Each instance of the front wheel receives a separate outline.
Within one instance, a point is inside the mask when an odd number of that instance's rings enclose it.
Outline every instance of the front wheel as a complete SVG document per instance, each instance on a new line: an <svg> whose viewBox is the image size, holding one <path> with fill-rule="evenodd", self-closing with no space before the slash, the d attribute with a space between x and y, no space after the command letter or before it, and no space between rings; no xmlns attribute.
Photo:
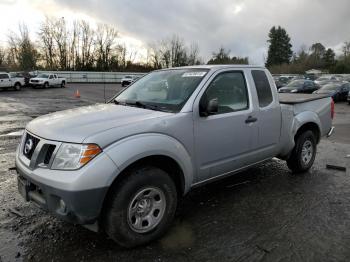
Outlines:
<svg viewBox="0 0 350 262"><path fill-rule="evenodd" d="M308 171L312 166L315 159L317 147L316 138L312 131L308 130L301 134L296 138L295 145L291 155L287 161L288 167L295 173L299 173Z"/></svg>
<svg viewBox="0 0 350 262"><path fill-rule="evenodd" d="M155 167L144 166L129 172L125 178L113 188L108 200L108 203L104 213L103 226L107 234L120 245L129 248L145 244L160 237L170 226L176 211L177 203L177 193L175 185L170 176L164 171Z"/></svg>
<svg viewBox="0 0 350 262"><path fill-rule="evenodd" d="M44 89L48 89L49 88L49 84L46 82L44 85Z"/></svg>

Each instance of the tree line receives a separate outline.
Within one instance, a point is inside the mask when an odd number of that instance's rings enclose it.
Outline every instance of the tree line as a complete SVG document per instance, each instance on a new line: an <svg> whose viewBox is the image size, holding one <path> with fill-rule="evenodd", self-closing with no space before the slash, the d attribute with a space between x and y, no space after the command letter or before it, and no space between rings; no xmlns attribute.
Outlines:
<svg viewBox="0 0 350 262"><path fill-rule="evenodd" d="M203 64L204 62L200 55L199 46L195 42L188 44L180 36L176 35L148 44L146 55L141 62L136 59L138 50L128 48L126 44L122 42L119 33L115 27L107 24L99 24L94 27L88 21L82 20L76 21L72 24L68 25L64 18L59 19L47 17L40 25L34 41L32 39L27 26L24 24L20 24L17 32L9 32L6 46L0 46L0 68L11 71L51 70L76 71L148 71L156 69L181 66ZM218 52L214 52L209 62L218 64L223 63L244 63L248 64L248 58L230 57L230 52L221 47Z"/></svg>
<svg viewBox="0 0 350 262"><path fill-rule="evenodd" d="M146 54L141 60L136 59L139 51L129 47L123 42L117 29L113 26L106 24L98 24L94 27L89 21L79 20L68 25L64 18L47 18L40 24L33 41L26 24L20 24L17 32L8 32L6 46L0 46L0 70L17 71L48 70L79 71L136 71L147 72L155 69L202 64L249 64L248 57L231 56L230 51L222 47L213 53L210 59L206 61L201 57L198 43L188 43L177 34L148 44ZM333 73L350 73L350 42L344 42L341 56L336 56L334 50L326 47L321 43L317 42L308 47L304 45L295 53L292 49L291 39L284 28L273 26L269 32L268 37L268 51L265 65L274 73L293 73L302 74L307 70L314 68Z"/></svg>
<svg viewBox="0 0 350 262"><path fill-rule="evenodd" d="M268 35L268 44L269 42L268 55L266 61L266 66L270 69L272 73L288 73L301 74L310 69L318 69L324 72L335 73L350 73L350 42L344 42L342 49L342 54L337 57L333 49L325 47L322 43L317 42L308 47L304 45L297 52L293 52L292 49L291 39L285 29L279 26L277 27L273 26Z"/></svg>

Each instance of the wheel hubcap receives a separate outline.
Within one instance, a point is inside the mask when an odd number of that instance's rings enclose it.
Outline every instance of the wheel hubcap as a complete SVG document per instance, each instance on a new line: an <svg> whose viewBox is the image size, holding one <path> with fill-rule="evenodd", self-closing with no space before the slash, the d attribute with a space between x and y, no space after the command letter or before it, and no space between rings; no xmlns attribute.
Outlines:
<svg viewBox="0 0 350 262"><path fill-rule="evenodd" d="M302 160L305 165L309 164L313 156L313 150L314 152L313 146L311 141L307 140L306 140L303 145L302 150Z"/></svg>
<svg viewBox="0 0 350 262"><path fill-rule="evenodd" d="M132 230L138 233L144 233L148 232L157 226L161 221L165 211L166 205L166 200L163 191L158 188L151 187L140 190L129 203L128 212L128 218L127 216L128 223Z"/></svg>

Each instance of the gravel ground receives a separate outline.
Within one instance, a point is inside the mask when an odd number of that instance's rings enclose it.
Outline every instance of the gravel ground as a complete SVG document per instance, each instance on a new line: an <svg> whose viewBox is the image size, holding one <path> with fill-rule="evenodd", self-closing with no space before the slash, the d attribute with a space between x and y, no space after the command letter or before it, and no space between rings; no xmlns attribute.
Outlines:
<svg viewBox="0 0 350 262"><path fill-rule="evenodd" d="M335 134L329 139L323 139L319 145L315 164L310 172L300 175L292 175L283 161L273 160L221 181L193 190L180 202L174 224L169 233L160 240L143 247L131 250L121 249L104 235L91 232L80 226L73 225L57 220L30 203L25 203L17 191L16 174L13 169L15 150L19 140L18 131L23 130L26 123L37 116L56 111L104 101L104 85L70 84L66 89L25 89L20 92L0 91L0 261L195 261L347 261L350 256L350 158L346 156L350 154L350 107L345 103L336 103ZM119 85L106 85L105 97L108 98L121 88ZM326 164L334 164L348 167L346 172L325 169ZM73 98L76 90L80 90L81 98Z"/></svg>

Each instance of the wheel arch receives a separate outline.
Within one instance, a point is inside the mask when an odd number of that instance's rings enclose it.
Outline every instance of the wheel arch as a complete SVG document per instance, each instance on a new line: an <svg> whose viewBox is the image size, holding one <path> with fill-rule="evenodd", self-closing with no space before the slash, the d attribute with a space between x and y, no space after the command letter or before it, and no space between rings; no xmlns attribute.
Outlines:
<svg viewBox="0 0 350 262"><path fill-rule="evenodd" d="M178 175L180 182L181 194L184 194L188 192L194 180L194 169L191 156L184 146L176 139L165 134L153 133L144 133L125 138L105 148L104 150L120 170L117 175L111 179L110 184L116 179L132 167L141 163L155 166L171 173L170 176ZM176 172L171 172L172 167Z"/></svg>
<svg viewBox="0 0 350 262"><path fill-rule="evenodd" d="M300 134L304 133L304 132L309 130L313 132L316 138L316 142L319 143L321 136L321 132L319 127L316 123L312 122L309 122L305 123L298 128L296 133L294 137L295 140Z"/></svg>
<svg viewBox="0 0 350 262"><path fill-rule="evenodd" d="M294 129L293 127L294 133L294 139L296 139L301 133L307 131L305 130L310 130L315 134L317 143L319 143L322 133L321 134L322 126L319 116L314 112L309 111L305 111L303 112L298 114L295 118L294 125L293 123Z"/></svg>

